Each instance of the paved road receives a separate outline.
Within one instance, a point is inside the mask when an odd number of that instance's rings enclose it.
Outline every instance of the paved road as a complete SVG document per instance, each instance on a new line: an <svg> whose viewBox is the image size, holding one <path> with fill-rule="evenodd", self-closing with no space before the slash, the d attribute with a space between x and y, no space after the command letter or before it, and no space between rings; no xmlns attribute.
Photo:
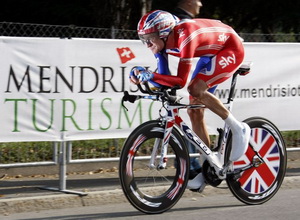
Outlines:
<svg viewBox="0 0 300 220"><path fill-rule="evenodd" d="M220 219L219 212L230 215L231 209L238 216L239 210L251 210L248 217L251 215L257 217L256 214L267 208L270 214L276 213L284 207L282 212L279 212L278 217L282 213L289 215L289 213L298 212L300 203L298 198L300 198L300 168L290 168L279 192L271 201L262 206L245 206L233 197L226 187L226 183L222 183L220 188L215 188L208 186L202 194L194 193L187 190L184 196L175 207L168 212L162 215L152 216L143 215L131 207L127 201L120 187L117 173L106 174L105 178L98 175L71 176L68 180L68 189L84 192L88 192L88 196L81 196L45 190L40 190L39 187L46 186L57 186L57 180L48 180L33 178L7 179L0 181L0 219L99 219L124 218L129 217L134 219L143 218L160 219L166 217L167 219L173 216L181 216L181 218L195 219L199 214L203 212L211 218ZM294 219L292 216L287 219ZM281 195L284 198L277 197ZM297 204L296 208L293 204ZM215 209L218 210L215 214ZM273 216L272 219L277 219Z"/></svg>
<svg viewBox="0 0 300 220"><path fill-rule="evenodd" d="M99 206L80 207L64 209L43 211L9 215L1 218L4 220L12 220L16 219L23 220L52 220L56 219L63 220L68 220L72 219L77 220L82 219L86 220L105 219L141 219L145 220L162 219L166 220L167 219L179 220L183 219L187 220L192 219L208 219L212 220L217 219L228 219L232 220L239 219L259 219L267 220L284 219L293 220L299 219L300 211L299 205L300 193L300 189L295 187L292 188L284 187L269 201L263 205L253 206L244 205L231 195L228 191L222 195L214 194L205 196L197 195L191 198L185 197L180 200L172 209L162 214L156 215L146 215L137 211L127 203L112 204Z"/></svg>

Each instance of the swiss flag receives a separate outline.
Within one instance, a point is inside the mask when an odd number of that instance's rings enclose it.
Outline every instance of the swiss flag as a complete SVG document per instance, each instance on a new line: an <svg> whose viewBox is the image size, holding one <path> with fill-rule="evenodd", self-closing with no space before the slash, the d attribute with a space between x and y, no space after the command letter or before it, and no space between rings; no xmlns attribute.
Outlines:
<svg viewBox="0 0 300 220"><path fill-rule="evenodd" d="M134 54L129 47L124 47L120 48L116 48L116 49L118 53L122 64L123 64L135 58L135 55Z"/></svg>

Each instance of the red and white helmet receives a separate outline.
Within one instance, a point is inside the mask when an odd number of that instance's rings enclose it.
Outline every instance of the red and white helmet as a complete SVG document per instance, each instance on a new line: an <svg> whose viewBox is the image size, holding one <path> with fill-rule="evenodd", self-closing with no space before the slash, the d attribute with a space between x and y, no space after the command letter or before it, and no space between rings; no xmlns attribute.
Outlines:
<svg viewBox="0 0 300 220"><path fill-rule="evenodd" d="M143 16L140 20L138 24L137 30L139 35L142 35L151 33L158 32L160 38L166 38L173 29L175 26L179 21L179 19L175 16L168 12L160 10L156 10L148 13Z"/></svg>

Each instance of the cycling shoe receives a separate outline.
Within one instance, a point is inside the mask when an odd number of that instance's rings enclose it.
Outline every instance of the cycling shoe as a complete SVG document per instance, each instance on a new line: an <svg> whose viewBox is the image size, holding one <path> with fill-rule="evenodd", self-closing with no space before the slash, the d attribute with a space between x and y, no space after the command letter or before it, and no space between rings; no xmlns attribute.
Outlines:
<svg viewBox="0 0 300 220"><path fill-rule="evenodd" d="M237 161L241 156L245 154L248 148L248 145L250 137L251 130L247 123L241 123L242 127L243 127L240 132L234 132L232 135L232 148L230 156L230 161Z"/></svg>
<svg viewBox="0 0 300 220"><path fill-rule="evenodd" d="M188 181L187 188L188 189L192 190L190 191L198 192L202 192L204 189L206 185L205 180L202 174L203 173L199 173L197 176L192 179Z"/></svg>

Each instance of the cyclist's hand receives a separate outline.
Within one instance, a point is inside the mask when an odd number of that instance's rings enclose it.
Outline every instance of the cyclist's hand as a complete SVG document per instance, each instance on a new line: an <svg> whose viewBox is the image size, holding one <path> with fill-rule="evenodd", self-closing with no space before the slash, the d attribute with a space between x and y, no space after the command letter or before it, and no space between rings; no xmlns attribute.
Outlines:
<svg viewBox="0 0 300 220"><path fill-rule="evenodd" d="M154 75L152 72L153 71L147 70L143 71L142 71L137 75L137 79L138 78L140 83L142 82L146 82L152 79L153 79Z"/></svg>
<svg viewBox="0 0 300 220"><path fill-rule="evenodd" d="M140 83L138 78L137 77L138 74L142 71L146 71L146 69L145 68L140 66L137 66L135 67L130 71L129 78L131 82L135 84L139 84Z"/></svg>

